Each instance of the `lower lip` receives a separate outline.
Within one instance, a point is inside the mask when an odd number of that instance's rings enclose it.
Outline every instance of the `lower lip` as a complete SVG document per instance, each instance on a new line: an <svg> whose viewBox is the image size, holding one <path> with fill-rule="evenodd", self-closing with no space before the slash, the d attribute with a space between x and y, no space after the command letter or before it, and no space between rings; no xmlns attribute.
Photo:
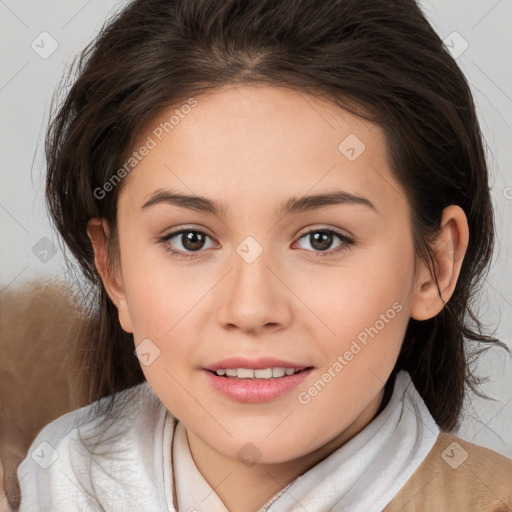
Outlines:
<svg viewBox="0 0 512 512"><path fill-rule="evenodd" d="M271 401L290 391L300 385L309 375L313 369L309 368L293 375L269 379L248 379L228 378L219 376L209 370L204 370L210 383L214 389L229 398L244 403L255 403Z"/></svg>

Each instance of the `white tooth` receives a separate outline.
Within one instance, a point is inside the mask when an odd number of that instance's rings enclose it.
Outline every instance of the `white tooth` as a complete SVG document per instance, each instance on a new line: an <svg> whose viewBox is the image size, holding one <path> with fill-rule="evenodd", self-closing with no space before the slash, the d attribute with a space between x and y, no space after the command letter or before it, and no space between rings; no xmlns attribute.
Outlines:
<svg viewBox="0 0 512 512"><path fill-rule="evenodd" d="M254 378L255 374L255 372L253 369L239 368L236 372L236 376L239 378Z"/></svg>
<svg viewBox="0 0 512 512"><path fill-rule="evenodd" d="M272 376L275 377L283 377L285 374L285 368L273 368L272 371Z"/></svg>
<svg viewBox="0 0 512 512"><path fill-rule="evenodd" d="M254 377L257 378L262 378L267 379L272 378L273 372L272 368L268 368L264 369L260 369L254 370Z"/></svg>
<svg viewBox="0 0 512 512"><path fill-rule="evenodd" d="M276 368L256 369L258 370L244 368L218 369L215 373L220 376L243 378L249 379L256 378L263 379L278 378L290 375L292 375L298 371L292 368L274 367Z"/></svg>

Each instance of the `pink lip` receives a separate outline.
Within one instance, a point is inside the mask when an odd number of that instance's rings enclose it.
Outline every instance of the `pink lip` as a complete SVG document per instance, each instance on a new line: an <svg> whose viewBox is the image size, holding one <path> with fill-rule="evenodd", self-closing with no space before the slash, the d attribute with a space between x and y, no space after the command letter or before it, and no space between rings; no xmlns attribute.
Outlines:
<svg viewBox="0 0 512 512"><path fill-rule="evenodd" d="M224 369L229 368L237 368L258 369L273 368L280 367L284 368L303 369L309 367L306 365L285 361L269 357L263 357L251 360L251 359L240 357L231 357L204 367L205 370L210 370L214 372L220 368Z"/></svg>
<svg viewBox="0 0 512 512"><path fill-rule="evenodd" d="M226 397L244 403L254 403L271 401L299 386L309 375L313 371L312 367L295 374L278 378L266 379L246 379L230 378L216 375L213 371L204 369L203 371L214 389ZM238 364L234 365L220 366L218 368L250 368L287 367L281 361L279 364L267 364L254 367L254 363L248 366ZM227 363L224 360L222 364ZM291 364L289 367L295 367Z"/></svg>

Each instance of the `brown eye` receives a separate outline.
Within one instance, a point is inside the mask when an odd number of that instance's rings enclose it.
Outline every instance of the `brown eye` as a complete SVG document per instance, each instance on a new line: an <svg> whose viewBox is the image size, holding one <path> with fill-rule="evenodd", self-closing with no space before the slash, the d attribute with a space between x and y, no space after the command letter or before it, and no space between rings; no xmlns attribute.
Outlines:
<svg viewBox="0 0 512 512"><path fill-rule="evenodd" d="M207 234L199 230L187 229L182 229L182 230L171 233L161 238L159 242L163 243L165 249L175 255L185 257L192 257L194 252L200 253L205 246L207 239L212 239Z"/></svg>
<svg viewBox="0 0 512 512"><path fill-rule="evenodd" d="M306 239L312 249L305 248L315 256L325 256L340 252L351 247L355 243L347 237L333 230L325 229L317 229L308 232L301 236L299 240ZM341 242L334 249L330 249L336 237Z"/></svg>

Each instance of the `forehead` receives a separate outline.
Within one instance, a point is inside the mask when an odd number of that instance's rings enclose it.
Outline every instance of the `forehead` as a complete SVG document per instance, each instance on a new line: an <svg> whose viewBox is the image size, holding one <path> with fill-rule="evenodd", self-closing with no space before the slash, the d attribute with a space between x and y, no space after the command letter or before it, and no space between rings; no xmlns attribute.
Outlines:
<svg viewBox="0 0 512 512"><path fill-rule="evenodd" d="M299 91L265 85L223 86L196 97L191 101L165 109L143 127L132 150L137 151L145 145L151 148L125 179L123 195L128 204L141 206L156 189L168 187L181 192L225 198L228 203L231 195L248 199L262 193L269 202L274 198L285 199L293 195L305 195L308 191L321 192L334 187L356 194L374 197L376 203L405 200L405 193L390 171L385 134L380 127L326 101Z"/></svg>

